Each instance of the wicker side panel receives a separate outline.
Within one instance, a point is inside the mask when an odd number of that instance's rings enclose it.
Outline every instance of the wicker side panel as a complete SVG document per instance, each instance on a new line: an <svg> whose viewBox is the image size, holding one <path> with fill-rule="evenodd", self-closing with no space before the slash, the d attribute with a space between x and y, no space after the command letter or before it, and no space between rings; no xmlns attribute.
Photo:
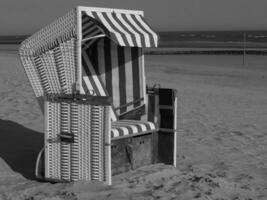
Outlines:
<svg viewBox="0 0 267 200"><path fill-rule="evenodd" d="M46 101L45 115L47 130L45 134L46 148L45 154L46 160L46 172L45 177L48 178L70 181L86 180L87 181L93 180L104 181L110 184L111 182L111 174L110 127L110 118L109 114L110 110L110 106L100 106L71 102L52 102ZM60 140L59 133L69 133L73 135L73 142L68 142Z"/></svg>
<svg viewBox="0 0 267 200"><path fill-rule="evenodd" d="M71 180L70 177L70 144L66 143L60 143L60 159L61 167L60 165L61 173L61 179L66 180ZM70 104L66 103L62 102L64 103L60 103L61 110L60 111L61 130L61 132L65 132L70 133L70 119L71 113Z"/></svg>
<svg viewBox="0 0 267 200"><path fill-rule="evenodd" d="M30 82L36 97L40 97L43 96L44 91L40 80L39 77L38 73L36 69L35 64L31 56L27 56L25 55L20 57L21 59L22 65L23 65L27 76Z"/></svg>
<svg viewBox="0 0 267 200"><path fill-rule="evenodd" d="M103 140L104 142L103 133L104 129L103 118L103 107L97 106L92 106L91 125L91 176L92 180L97 180L102 181L104 180L104 176L103 171L104 171L103 167L104 163L103 154L104 156L103 147Z"/></svg>
<svg viewBox="0 0 267 200"><path fill-rule="evenodd" d="M79 105L75 103L72 103L71 106L71 117L70 121L71 127L71 132L74 136L74 143L71 144L71 180L74 181L80 180L79 179L79 162L80 158L79 153L79 115Z"/></svg>
<svg viewBox="0 0 267 200"><path fill-rule="evenodd" d="M103 141L104 143L104 180L106 184L110 185L112 184L111 175L112 177L111 164L111 118L110 114L111 112L111 108L112 107L108 106L106 108L105 106L104 120L103 118L104 127L103 125L104 129L103 131L104 137Z"/></svg>
<svg viewBox="0 0 267 200"><path fill-rule="evenodd" d="M77 78L77 66L76 62L77 58L76 51L76 38L71 38L71 39L60 44L52 50L46 52L41 55L37 56L21 55L21 60L26 73L32 87L37 98L42 97L46 94L58 94L62 93L69 94L73 93L73 91Z"/></svg>
<svg viewBox="0 0 267 200"><path fill-rule="evenodd" d="M58 45L61 41L65 41L72 37L76 37L77 34L76 9L74 9L69 12L63 16L59 18L49 25L45 27L24 41L21 46L20 51L21 54L24 54L39 55L53 48Z"/></svg>
<svg viewBox="0 0 267 200"><path fill-rule="evenodd" d="M45 139L45 177L48 178L57 179L61 179L61 166L60 145L61 144L56 141L57 135L60 131L60 103L48 102L46 100L45 105L45 118L46 122Z"/></svg>
<svg viewBox="0 0 267 200"><path fill-rule="evenodd" d="M52 51L48 51L47 53L41 55L40 58L41 61L47 77L50 90L53 93L61 93L61 87L59 81L58 73L57 72L57 68L53 54L53 52Z"/></svg>
<svg viewBox="0 0 267 200"><path fill-rule="evenodd" d="M76 65L77 61L76 50L76 39L72 38L71 39L63 43L59 44L54 50L54 56L57 68L57 72L59 79L59 80L63 93L69 94L72 93L72 88L73 90L76 81L77 73L77 69Z"/></svg>
<svg viewBox="0 0 267 200"><path fill-rule="evenodd" d="M92 106L83 104L79 106L79 137L78 141L79 151L79 165L80 169L79 178L81 180L85 180L90 181L91 179L91 175L90 177L91 171L91 165L90 167L91 158L90 154L91 154L90 144L91 142L90 123L87 123L91 121L91 107Z"/></svg>

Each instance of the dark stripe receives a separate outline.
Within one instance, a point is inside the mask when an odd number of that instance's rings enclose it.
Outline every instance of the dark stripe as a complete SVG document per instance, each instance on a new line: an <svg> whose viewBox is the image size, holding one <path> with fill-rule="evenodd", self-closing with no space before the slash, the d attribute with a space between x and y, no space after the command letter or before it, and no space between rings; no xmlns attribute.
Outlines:
<svg viewBox="0 0 267 200"><path fill-rule="evenodd" d="M114 122L116 123L112 125L112 129L115 129L119 131L119 132L122 131L123 132L123 136L127 134L124 134L124 132L122 128L126 128L128 130L128 134L130 135L134 133L131 127L126 125L127 124L118 123ZM121 136L121 132L119 135Z"/></svg>
<svg viewBox="0 0 267 200"><path fill-rule="evenodd" d="M140 22L136 17L135 15L132 15L132 18L141 29L148 34L150 42L150 46L152 47L155 46L155 41L154 43L153 35L149 32L146 30L147 29L143 27L142 23L140 23Z"/></svg>
<svg viewBox="0 0 267 200"><path fill-rule="evenodd" d="M116 128L117 131L118 129L119 135L118 137L123 136L124 136L124 131L120 128Z"/></svg>
<svg viewBox="0 0 267 200"><path fill-rule="evenodd" d="M118 57L118 61L119 79L119 86L120 102L120 106L123 105L125 105L127 103L126 98L126 81L125 66L125 62L124 47L118 46L117 45ZM127 111L127 107L123 107L120 109L120 113L126 112Z"/></svg>
<svg viewBox="0 0 267 200"><path fill-rule="evenodd" d="M111 62L112 64L111 57L111 47L110 40L108 38L104 38L104 46L105 62L105 71L106 75L105 73L106 88L109 95L109 96L113 97L112 84L112 69Z"/></svg>
<svg viewBox="0 0 267 200"><path fill-rule="evenodd" d="M96 74L99 75L99 69L98 65L99 67L98 58L98 51L97 46L98 46L97 44L99 43L93 43L95 44L91 45L91 48L87 50L87 52L88 54L86 55L90 55L89 57L91 61L92 65L95 70Z"/></svg>
<svg viewBox="0 0 267 200"><path fill-rule="evenodd" d="M56 48L54 48L53 54L55 62L57 74L59 78L60 85L63 92L66 93L68 92L67 84L65 74L65 72L63 60L60 48L58 45Z"/></svg>
<svg viewBox="0 0 267 200"><path fill-rule="evenodd" d="M130 102L127 103L116 108L115 110L121 109L121 108L125 107L129 107L129 106L134 104L135 103L144 101L144 98L140 98L140 99Z"/></svg>
<svg viewBox="0 0 267 200"><path fill-rule="evenodd" d="M104 32L101 27L97 26L100 24L96 22L96 20L90 17L85 14L84 15L82 19L82 32L83 38L91 36L94 36L101 33L105 33Z"/></svg>
<svg viewBox="0 0 267 200"><path fill-rule="evenodd" d="M91 27L85 31L83 31L83 39L87 38L86 37L98 35L97 34L102 32L95 26L93 26Z"/></svg>
<svg viewBox="0 0 267 200"><path fill-rule="evenodd" d="M151 129L149 124L144 122L140 122L140 123L139 127L141 124L145 125L146 129L145 131L150 130Z"/></svg>
<svg viewBox="0 0 267 200"><path fill-rule="evenodd" d="M130 25L132 29L140 35L141 40L141 44L142 46L146 46L145 43L145 38L143 34L137 29L136 28L128 19L126 16L127 15L122 14L123 19L129 24L129 27Z"/></svg>
<svg viewBox="0 0 267 200"><path fill-rule="evenodd" d="M37 73L44 91L46 93L50 93L51 91L51 89L49 85L48 78L43 65L41 60L40 57L34 57L33 60L36 67L36 69L38 73Z"/></svg>
<svg viewBox="0 0 267 200"><path fill-rule="evenodd" d="M85 60L84 56L82 56L82 65L84 70L86 74L89 79L89 81L91 84L93 88L95 93L96 93L97 96L101 96L99 90L92 77L92 75L89 69L88 65Z"/></svg>
<svg viewBox="0 0 267 200"><path fill-rule="evenodd" d="M138 49L137 47L133 47L132 49L131 47L132 62L132 66L133 82L133 97L134 101L140 99L140 84L139 67L139 58ZM140 102L136 102L134 105L134 107L140 106Z"/></svg>
<svg viewBox="0 0 267 200"><path fill-rule="evenodd" d="M103 30L108 37L110 37L110 31L106 28L97 14L97 12L92 12L92 14L95 19L92 19L96 25L97 26L99 26L102 30L103 28Z"/></svg>
<svg viewBox="0 0 267 200"><path fill-rule="evenodd" d="M138 126L139 122L138 120L138 122L130 120L122 120L124 121L120 121L121 126L127 125L131 126L129 125L136 127L138 132L138 133L142 132L142 130L140 126Z"/></svg>
<svg viewBox="0 0 267 200"><path fill-rule="evenodd" d="M82 80L82 86L84 90L85 94L89 93L89 90L84 80Z"/></svg>
<svg viewBox="0 0 267 200"><path fill-rule="evenodd" d="M82 12L82 25L87 24L85 23L89 23L87 22L91 20L90 19L87 14L84 13L86 12Z"/></svg>
<svg viewBox="0 0 267 200"><path fill-rule="evenodd" d="M83 13L82 20L82 36L83 38L87 36L85 35L87 35L93 31L89 29L92 29L93 27L97 28L95 25L86 14ZM87 25L90 24L89 26ZM87 31L90 30L89 32ZM87 32L89 33L86 33Z"/></svg>
<svg viewBox="0 0 267 200"><path fill-rule="evenodd" d="M131 127L126 125L125 128L128 130L129 134L129 135L134 133L132 128Z"/></svg>
<svg viewBox="0 0 267 200"><path fill-rule="evenodd" d="M158 44L159 36L149 24L149 22L148 24L145 18L141 16L142 19L147 25L154 33L155 34L157 35L157 42ZM156 46L155 42L154 42L155 46L153 47L157 47ZM154 39L152 40L154 41Z"/></svg>
<svg viewBox="0 0 267 200"><path fill-rule="evenodd" d="M123 132L123 133L125 132L121 129L123 128L126 128L127 129L129 134L133 134L133 131L131 127L126 125L127 124L123 124L119 123L114 126L112 127L118 130L122 130ZM126 134L122 134L124 135Z"/></svg>
<svg viewBox="0 0 267 200"><path fill-rule="evenodd" d="M99 67L97 66L99 66L98 57L98 42L95 42L91 47L91 48L85 51L88 56L89 54L89 59L91 62L93 69L94 69L97 76L97 78L101 85L102 89L103 89L106 96L110 96L106 88L104 83L103 82L100 77ZM95 85L95 83L92 78L92 80L94 83ZM99 87L97 86L96 86L97 88Z"/></svg>
<svg viewBox="0 0 267 200"><path fill-rule="evenodd" d="M120 34L121 35L124 42L126 46L129 46L129 42L128 42L127 38L123 32L122 32L115 26L107 15L107 13L102 13L103 16L109 24L113 29L114 30Z"/></svg>
<svg viewBox="0 0 267 200"><path fill-rule="evenodd" d="M125 27L124 23L121 22L115 13L112 13L113 18L114 18L119 25L124 29L124 31L131 35L131 38L133 42L134 46L137 46L137 40L135 36L135 34L128 30L126 26ZM122 15L124 15L123 13Z"/></svg>
<svg viewBox="0 0 267 200"><path fill-rule="evenodd" d="M86 50L96 43L99 39L100 41L100 38L94 38L96 39L89 40L84 42L83 44L83 48L87 49Z"/></svg>
<svg viewBox="0 0 267 200"><path fill-rule="evenodd" d="M95 26L93 22L88 18L84 21L83 21L82 25L82 29L83 31L89 28L90 27Z"/></svg>
<svg viewBox="0 0 267 200"><path fill-rule="evenodd" d="M92 26L88 26L88 27L83 29L82 31L83 35L87 35L95 31L95 30L99 30L98 29L95 25L90 25Z"/></svg>

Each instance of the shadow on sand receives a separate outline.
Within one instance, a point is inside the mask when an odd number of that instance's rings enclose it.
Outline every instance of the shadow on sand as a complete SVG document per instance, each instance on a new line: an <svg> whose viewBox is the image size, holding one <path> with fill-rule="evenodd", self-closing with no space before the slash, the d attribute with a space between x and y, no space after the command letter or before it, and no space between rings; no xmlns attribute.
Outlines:
<svg viewBox="0 0 267 200"><path fill-rule="evenodd" d="M15 171L21 174L26 178L30 179L34 179L35 177L34 175L35 163L37 156L40 150L43 146L43 134L39 132L34 131L12 121L4 120L0 120L0 157L5 160L10 167Z"/></svg>

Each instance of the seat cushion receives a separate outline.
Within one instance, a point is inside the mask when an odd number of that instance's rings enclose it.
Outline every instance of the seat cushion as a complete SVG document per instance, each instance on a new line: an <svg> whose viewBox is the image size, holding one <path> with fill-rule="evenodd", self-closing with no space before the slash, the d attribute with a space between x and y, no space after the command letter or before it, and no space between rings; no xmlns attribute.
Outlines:
<svg viewBox="0 0 267 200"><path fill-rule="evenodd" d="M122 120L118 121L112 122L111 134L111 138L114 139L118 139L123 137L127 137L137 135L143 134L155 131L157 131L156 125L152 122L143 121L127 120Z"/></svg>

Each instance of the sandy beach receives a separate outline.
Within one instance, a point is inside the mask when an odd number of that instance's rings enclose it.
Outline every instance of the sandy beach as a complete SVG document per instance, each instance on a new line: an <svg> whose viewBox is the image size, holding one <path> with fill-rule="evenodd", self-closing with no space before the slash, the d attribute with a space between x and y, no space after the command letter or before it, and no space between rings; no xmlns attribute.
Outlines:
<svg viewBox="0 0 267 200"><path fill-rule="evenodd" d="M0 175L0 199L7 200L20 199L26 200L48 199L52 200L66 199L70 200L80 199L170 199L189 200L193 199L220 200L267 200L267 56L247 55L245 65L242 65L242 56L220 55L194 55L146 56L146 74L148 84L160 83L162 87L177 88L179 100L179 123L177 168L160 164L145 167L113 177L114 182L113 186L104 186L98 183L86 183L82 182L63 184L40 183L34 180L34 168L36 156L43 144L43 116L21 65L16 51L0 51Z"/></svg>

